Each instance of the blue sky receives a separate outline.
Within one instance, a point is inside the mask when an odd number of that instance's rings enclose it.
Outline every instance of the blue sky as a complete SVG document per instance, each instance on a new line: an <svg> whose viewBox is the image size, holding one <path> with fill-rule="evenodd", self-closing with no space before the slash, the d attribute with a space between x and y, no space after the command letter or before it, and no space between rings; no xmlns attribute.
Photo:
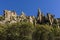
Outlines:
<svg viewBox="0 0 60 40"><path fill-rule="evenodd" d="M3 10L15 10L18 15L20 15L22 11L27 15L30 16L28 15L35 16L36 16L38 11L38 9L39 7L41 11L46 15L47 11L48 12L55 15L56 18L59 18L60 16L60 0L0 0L0 15L4 14L3 13Z"/></svg>

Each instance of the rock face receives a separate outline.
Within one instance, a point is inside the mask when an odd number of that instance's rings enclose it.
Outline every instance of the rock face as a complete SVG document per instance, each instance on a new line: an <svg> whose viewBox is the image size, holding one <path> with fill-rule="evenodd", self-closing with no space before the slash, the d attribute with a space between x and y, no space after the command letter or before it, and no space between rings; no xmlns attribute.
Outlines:
<svg viewBox="0 0 60 40"><path fill-rule="evenodd" d="M11 23L22 22L22 21L25 22L29 22L35 25L38 24L45 23L49 22L51 26L52 25L54 24L54 20L55 18L53 17L55 16L49 13L48 12L47 16L43 16L45 15L40 11L42 10L38 9L38 13L37 17L33 16L26 16L24 12L21 13L21 15L17 15L15 11L4 10L4 17L3 15L4 20L2 21L0 21L0 23L4 23L2 22L6 23L7 22ZM56 22L59 28L60 25L59 24L60 22L57 18Z"/></svg>
<svg viewBox="0 0 60 40"><path fill-rule="evenodd" d="M20 22L25 20L26 18L26 16L23 11L19 17L19 20Z"/></svg>
<svg viewBox="0 0 60 40"><path fill-rule="evenodd" d="M42 23L43 22L43 18L44 16L42 12L41 13L40 9L38 9L37 21L38 23Z"/></svg>
<svg viewBox="0 0 60 40"><path fill-rule="evenodd" d="M29 20L29 22L33 24L33 19L30 15Z"/></svg>
<svg viewBox="0 0 60 40"><path fill-rule="evenodd" d="M5 20L10 21L10 20L11 14L10 16L11 11L5 10L4 9L4 14Z"/></svg>
<svg viewBox="0 0 60 40"><path fill-rule="evenodd" d="M17 15L16 12L12 11L4 10L4 16L6 21L16 20Z"/></svg>
<svg viewBox="0 0 60 40"><path fill-rule="evenodd" d="M56 20L58 28L60 27L60 18L57 18Z"/></svg>
<svg viewBox="0 0 60 40"><path fill-rule="evenodd" d="M54 21L54 16L52 14L48 13L47 16L50 23L52 25Z"/></svg>

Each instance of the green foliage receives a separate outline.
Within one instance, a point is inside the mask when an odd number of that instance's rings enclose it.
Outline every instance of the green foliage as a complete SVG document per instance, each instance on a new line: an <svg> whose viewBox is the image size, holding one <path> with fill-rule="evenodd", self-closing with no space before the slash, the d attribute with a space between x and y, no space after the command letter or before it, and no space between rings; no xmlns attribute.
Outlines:
<svg viewBox="0 0 60 40"><path fill-rule="evenodd" d="M7 24L9 23L5 24L0 24L0 40L55 40L59 38L60 36L60 28L54 27L50 25L47 24L43 24L39 25L41 24L37 24L34 26L33 24L26 22L17 22L19 23Z"/></svg>
<svg viewBox="0 0 60 40"><path fill-rule="evenodd" d="M36 31L34 33L34 40L48 40L49 34L51 31L52 33L53 28L47 25L37 25L36 27Z"/></svg>
<svg viewBox="0 0 60 40"><path fill-rule="evenodd" d="M0 21L4 20L4 17L2 16L0 16Z"/></svg>
<svg viewBox="0 0 60 40"><path fill-rule="evenodd" d="M4 25L0 24L0 40L32 40L32 35L34 30L34 26L30 23L27 23L24 22L20 23L8 24ZM5 28L5 26L6 26L6 27Z"/></svg>

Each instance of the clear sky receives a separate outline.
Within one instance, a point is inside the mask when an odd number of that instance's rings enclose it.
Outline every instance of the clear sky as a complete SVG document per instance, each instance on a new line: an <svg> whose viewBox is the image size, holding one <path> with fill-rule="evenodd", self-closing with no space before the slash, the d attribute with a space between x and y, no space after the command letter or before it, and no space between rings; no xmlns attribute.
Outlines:
<svg viewBox="0 0 60 40"><path fill-rule="evenodd" d="M20 15L22 11L27 15L30 16L28 15L35 16L37 15L37 13L39 7L41 11L46 15L47 11L48 12L55 15L55 17L59 18L60 16L60 0L0 0L0 14L1 16L3 14L3 10L15 10L18 15Z"/></svg>

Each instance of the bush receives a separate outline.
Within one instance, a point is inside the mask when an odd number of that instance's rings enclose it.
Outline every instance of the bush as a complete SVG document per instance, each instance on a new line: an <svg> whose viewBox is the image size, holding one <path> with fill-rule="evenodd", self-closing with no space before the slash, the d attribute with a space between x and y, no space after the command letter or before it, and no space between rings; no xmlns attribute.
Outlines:
<svg viewBox="0 0 60 40"><path fill-rule="evenodd" d="M39 25L41 24L36 24L36 26L33 25L33 24L26 22L19 22L21 23L17 22L19 23L14 23L10 24L6 23L8 24L0 24L0 40L55 40L59 38L60 36L60 28L55 27L45 24L43 24Z"/></svg>

